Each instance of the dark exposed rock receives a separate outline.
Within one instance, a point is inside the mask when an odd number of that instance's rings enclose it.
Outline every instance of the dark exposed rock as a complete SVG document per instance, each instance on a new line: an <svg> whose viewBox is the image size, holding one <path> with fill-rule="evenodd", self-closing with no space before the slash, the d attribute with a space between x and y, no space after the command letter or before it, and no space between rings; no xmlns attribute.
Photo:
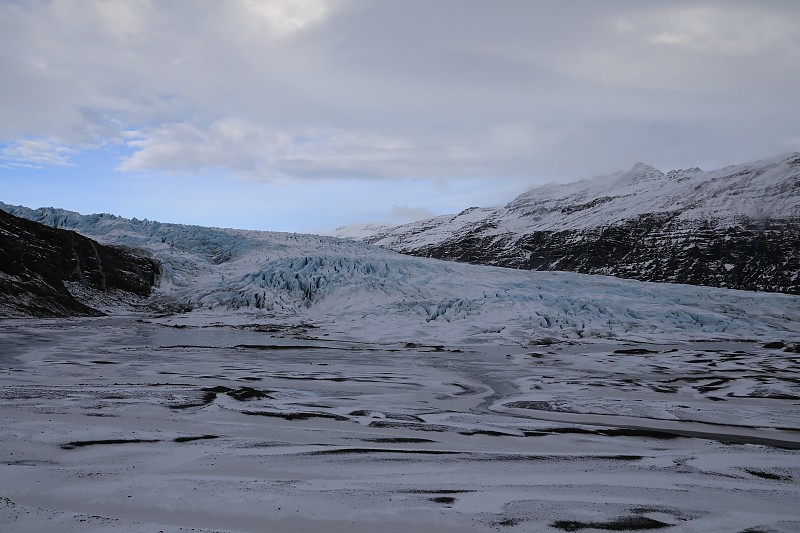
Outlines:
<svg viewBox="0 0 800 533"><path fill-rule="evenodd" d="M46 317L69 316L96 316L104 314L80 301L65 287L65 282L71 282L81 288L98 292L120 291L143 298L147 296L160 277L160 265L142 252L122 247L105 246L71 231L53 228L13 216L0 209L0 313L9 316L35 316Z"/></svg>
<svg viewBox="0 0 800 533"><path fill-rule="evenodd" d="M405 252L413 255L523 269L573 271L581 273L607 275L644 281L681 283L749 290L800 294L800 277L795 275L800 269L800 220L771 220L767 223L746 221L734 227L719 227L707 222L681 221L665 214L652 214L610 226L578 230L552 231L535 231L519 236L482 234L478 232Z"/></svg>

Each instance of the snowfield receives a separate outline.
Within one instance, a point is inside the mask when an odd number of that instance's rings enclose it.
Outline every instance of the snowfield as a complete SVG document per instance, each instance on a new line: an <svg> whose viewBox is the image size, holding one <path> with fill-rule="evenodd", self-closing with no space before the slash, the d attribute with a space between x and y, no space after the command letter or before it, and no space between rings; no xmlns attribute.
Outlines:
<svg viewBox="0 0 800 533"><path fill-rule="evenodd" d="M360 243L326 237L194 227L48 209L34 211L2 205L12 213L80 232L104 243L145 248L162 262L163 278L149 301L102 300L102 293L77 295L112 314L98 319L0 319L0 529L24 532L193 531L258 532L641 531L799 531L800 523L800 297L631 281L559 272L530 272L412 258Z"/></svg>

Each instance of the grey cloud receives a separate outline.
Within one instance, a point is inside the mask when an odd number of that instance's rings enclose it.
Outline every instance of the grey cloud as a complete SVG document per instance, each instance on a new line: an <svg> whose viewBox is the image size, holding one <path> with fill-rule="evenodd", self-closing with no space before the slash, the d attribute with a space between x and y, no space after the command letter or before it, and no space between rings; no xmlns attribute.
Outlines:
<svg viewBox="0 0 800 533"><path fill-rule="evenodd" d="M507 3L445 0L405 1L242 0L238 2L126 1L93 2L60 0L0 3L0 64L5 76L0 91L4 120L0 124L0 142L7 142L3 157L24 160L24 151L9 155L22 140L34 139L65 150L86 150L103 143L125 144L131 153L119 168L124 171L197 172L212 168L261 179L322 179L331 177L456 179L474 177L567 179L626 168L639 159L667 168L707 161L726 164L789 150L798 137L800 77L800 6L795 2L689 1L538 1Z"/></svg>

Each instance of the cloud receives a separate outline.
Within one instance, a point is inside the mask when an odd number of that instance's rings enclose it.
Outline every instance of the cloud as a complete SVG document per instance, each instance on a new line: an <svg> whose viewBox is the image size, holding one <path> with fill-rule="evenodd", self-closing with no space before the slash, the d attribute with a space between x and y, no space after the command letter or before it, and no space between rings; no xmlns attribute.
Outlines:
<svg viewBox="0 0 800 533"><path fill-rule="evenodd" d="M381 177L380 167L388 161L398 160L408 147L402 140L355 132L332 129L308 129L297 132L271 130L252 122L236 118L224 118L202 128L190 123L165 124L156 128L128 132L127 146L133 149L133 154L120 164L119 170L134 171L169 169L183 173L202 172L212 169L231 169L247 177L286 179L294 177L354 177L375 175Z"/></svg>
<svg viewBox="0 0 800 533"><path fill-rule="evenodd" d="M43 165L62 166L70 165L72 156L79 152L75 149L47 139L20 139L0 149L0 160L12 167L16 166L39 167Z"/></svg>
<svg viewBox="0 0 800 533"><path fill-rule="evenodd" d="M262 18L269 27L272 33L279 36L283 36L303 29L323 20L331 9L332 4L325 0L245 0L245 7L258 18Z"/></svg>
<svg viewBox="0 0 800 533"><path fill-rule="evenodd" d="M423 207L413 207L393 205L390 215L393 219L403 222L407 222L431 218L435 216L433 212L427 208Z"/></svg>
<svg viewBox="0 0 800 533"><path fill-rule="evenodd" d="M718 6L700 4L693 6L681 6L669 8L659 8L620 19L618 25L622 31L634 33L649 44L680 47L695 51L739 56L743 54L752 54L779 47L785 47L797 54L798 44L793 38L798 33L792 26L793 20L776 11L750 6Z"/></svg>
<svg viewBox="0 0 800 533"><path fill-rule="evenodd" d="M770 155L798 134L800 81L800 10L795 2L754 3L735 0L693 2L608 0L534 1L497 5L475 0L410 0L403 2L300 0L163 1L144 0L0 2L0 66L5 76L0 88L0 143L5 143L4 157L45 165L64 165L75 155L56 148L87 151L111 144L127 150L118 171L187 174L212 170L258 180L385 179L485 179L522 180L578 178L628 167L641 159L665 168L715 161L729 163Z"/></svg>

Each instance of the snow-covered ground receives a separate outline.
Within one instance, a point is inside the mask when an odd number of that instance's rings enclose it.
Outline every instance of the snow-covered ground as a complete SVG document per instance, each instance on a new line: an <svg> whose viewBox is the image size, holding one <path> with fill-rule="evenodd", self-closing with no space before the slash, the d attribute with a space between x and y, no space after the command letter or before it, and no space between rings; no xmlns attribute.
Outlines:
<svg viewBox="0 0 800 533"><path fill-rule="evenodd" d="M147 309L107 302L114 316L88 319L3 319L0 327L0 529L12 531L312 531L383 532L639 530L665 528L675 531L800 531L800 383L800 297L689 286L646 283L557 272L529 272L411 258L359 243L324 237L194 227L49 210L27 211L26 217L77 230L102 242L146 248L163 263L164 276Z"/></svg>
<svg viewBox="0 0 800 533"><path fill-rule="evenodd" d="M581 343L554 342L534 349L493 344L443 346L390 342L356 342L308 324L291 326L262 317L256 322L243 322L237 325L182 325L167 317L54 320L7 320L0 322L0 530L20 532L181 531L382 532L643 530L667 527L669 531L797 531L800 527L799 355L747 341L675 342L669 344Z"/></svg>

